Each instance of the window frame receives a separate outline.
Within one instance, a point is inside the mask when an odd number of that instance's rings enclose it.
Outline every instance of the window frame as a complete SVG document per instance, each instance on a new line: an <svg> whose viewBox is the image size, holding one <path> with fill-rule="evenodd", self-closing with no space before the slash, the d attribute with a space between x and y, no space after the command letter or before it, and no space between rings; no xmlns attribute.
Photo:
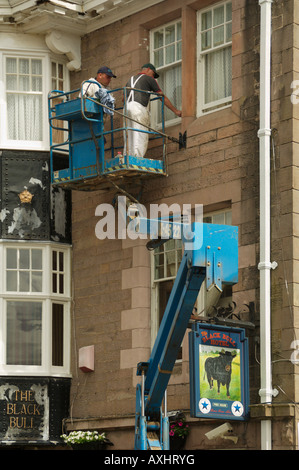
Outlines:
<svg viewBox="0 0 299 470"><path fill-rule="evenodd" d="M3 55L3 66L4 92L3 101L4 99L3 113L4 117L3 122L2 140L4 145L10 148L26 149L39 150L45 148L44 144L47 140L47 126L48 122L45 101L46 90L47 88L46 84L47 68L45 55L41 54L28 53L24 52L7 51ZM10 58L17 59L40 60L42 65L42 91L39 93L42 97L41 111L43 122L41 130L42 134L42 139L37 141L25 140L19 140L9 139L8 132L8 120L7 97L8 93L7 86L7 59Z"/></svg>
<svg viewBox="0 0 299 470"><path fill-rule="evenodd" d="M41 285L41 290L37 291L32 289L32 274L35 272L43 272L44 258L44 253L40 248L36 247L32 248L18 247L7 247L5 251L5 274L6 272L5 281L5 292L9 293L13 293L17 295L37 293L42 293L44 290L44 276L42 276ZM36 269L32 268L32 250L40 250L42 253L41 257L42 265L41 269ZM17 264L16 268L7 266L7 254L9 249L16 250L17 254ZM19 282L21 273L23 273L28 271L29 275L30 285L28 290L21 290L20 287L21 282ZM29 258L30 262L29 268L22 267L19 263L20 259L20 252L25 250L29 251L30 254ZM12 289L8 289L7 274L9 272L15 272L17 279L17 290Z"/></svg>
<svg viewBox="0 0 299 470"><path fill-rule="evenodd" d="M0 273L0 374L5 375L11 375L26 376L28 375L70 377L70 348L71 326L70 312L71 310L71 284L70 280L71 272L71 249L70 245L63 245L54 243L14 242L0 242L0 255L4 262L3 268ZM6 363L7 331L7 305L9 301L32 302L41 302L42 306L41 356L41 365L10 365ZM7 248L34 249L38 248L43 250L43 287L41 292L11 292L6 290L6 254ZM52 345L53 333L52 329L53 307L54 304L63 304L63 365L59 366L52 364ZM55 294L52 290L52 252L56 250L64 252L65 279L64 281L65 291L63 294Z"/></svg>
<svg viewBox="0 0 299 470"><path fill-rule="evenodd" d="M232 48L232 34L230 41L224 40L224 44L217 46L213 46L205 51L202 51L202 30L201 26L202 22L202 15L210 11L212 12L223 5L226 13L226 4L232 4L232 0L226 0L226 1L217 3L204 9L198 11L197 14L197 71L197 116L200 117L230 107L232 102L232 95L205 104L204 100L205 92L205 58L209 54L220 50L224 50L228 48ZM227 25L227 24L232 23L232 19L226 22L226 16L223 24L225 25L224 32L224 37ZM213 25L208 29L216 29Z"/></svg>
<svg viewBox="0 0 299 470"><path fill-rule="evenodd" d="M0 147L4 149L39 150L48 151L50 144L49 136L48 113L48 94L52 89L52 63L60 64L63 68L64 82L64 88L68 90L70 82L69 71L66 66L67 62L67 58L57 57L57 55L44 50L38 52L29 48L23 51L21 43L18 50L10 48L0 49L0 63L2 66L0 69L0 80L4 84L0 89L0 112L2 119L0 129ZM42 140L38 141L24 140L13 140L8 138L8 114L7 110L6 59L8 58L40 59L42 62L42 117L43 121L42 128Z"/></svg>
<svg viewBox="0 0 299 470"><path fill-rule="evenodd" d="M177 19L172 21L161 25L155 28L150 31L150 61L155 65L158 75L165 71L167 71L179 65L180 65L181 69L181 87L182 85L182 45L181 48L181 58L177 60L177 45L180 41L181 45L183 41L182 32L182 18ZM165 44L165 40L162 47L154 48L154 37L155 33L163 29L163 33L165 36L165 31L167 27L175 25L176 37L174 42L175 48L175 60L169 64L165 64L163 58L163 66L158 66L155 62L155 53L157 49L163 49L163 57L165 57L165 48L171 44ZM158 128L162 128L162 123L158 123L158 115L157 106L152 103L151 106L151 113L152 125ZM170 126L175 125L181 122L181 117L176 117L173 113L173 117L171 119L165 120L165 126ZM178 41L177 36L177 26L180 22L181 26L181 37ZM172 101L170 96L166 92L163 87L159 82L159 77L157 80L161 88L163 93L165 92L166 96ZM177 106L181 107L183 103L178 103Z"/></svg>

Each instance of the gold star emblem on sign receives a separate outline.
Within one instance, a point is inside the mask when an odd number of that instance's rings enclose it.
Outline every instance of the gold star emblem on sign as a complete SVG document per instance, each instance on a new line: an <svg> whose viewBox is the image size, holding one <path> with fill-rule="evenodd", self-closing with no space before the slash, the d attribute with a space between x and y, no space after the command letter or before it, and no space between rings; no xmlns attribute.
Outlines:
<svg viewBox="0 0 299 470"><path fill-rule="evenodd" d="M19 196L21 203L31 203L32 199L34 195L32 194L26 189L27 190L25 190L19 194Z"/></svg>

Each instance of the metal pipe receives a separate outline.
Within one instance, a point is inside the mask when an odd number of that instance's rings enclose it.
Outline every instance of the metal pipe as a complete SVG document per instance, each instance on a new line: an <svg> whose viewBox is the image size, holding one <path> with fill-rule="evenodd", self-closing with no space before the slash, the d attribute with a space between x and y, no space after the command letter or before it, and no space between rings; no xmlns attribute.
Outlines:
<svg viewBox="0 0 299 470"><path fill-rule="evenodd" d="M260 19L260 127L258 133L259 140L260 166L260 262L258 266L260 273L260 346L261 350L260 365L260 376L261 388L259 392L262 404L272 403L272 385L271 346L271 286L270 273L272 266L270 259L270 246L271 241L270 236L270 152L271 130L270 126L271 76L271 6L272 0L259 0L260 10L261 14ZM272 444L272 424L270 419L261 421L261 450L271 450Z"/></svg>

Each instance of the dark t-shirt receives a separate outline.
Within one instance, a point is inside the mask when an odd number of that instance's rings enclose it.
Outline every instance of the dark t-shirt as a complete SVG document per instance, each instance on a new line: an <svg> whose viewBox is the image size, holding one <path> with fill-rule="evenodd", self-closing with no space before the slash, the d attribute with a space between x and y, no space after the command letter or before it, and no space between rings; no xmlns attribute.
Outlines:
<svg viewBox="0 0 299 470"><path fill-rule="evenodd" d="M158 92L162 92L156 80L148 75L143 74L139 74L133 77L133 84L140 75L140 77L135 86L136 89L147 91ZM139 103L146 107L148 104L150 98L150 94L146 93L139 92L134 90L133 92L134 96L134 101ZM127 82L126 87L131 88L131 79ZM127 97L129 98L131 90L127 90ZM128 100L131 101L131 99Z"/></svg>

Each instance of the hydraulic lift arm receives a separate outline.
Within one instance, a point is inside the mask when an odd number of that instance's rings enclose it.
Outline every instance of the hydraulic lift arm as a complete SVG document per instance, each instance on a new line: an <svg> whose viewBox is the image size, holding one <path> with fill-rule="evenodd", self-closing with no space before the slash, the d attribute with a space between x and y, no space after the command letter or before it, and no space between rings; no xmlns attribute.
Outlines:
<svg viewBox="0 0 299 470"><path fill-rule="evenodd" d="M234 285L238 279L238 232L236 227L221 225L194 223L192 231L193 241L183 239L185 250L166 308L150 358L148 362L139 363L137 367L137 375L142 376L142 383L137 385L136 396L135 435L135 449L143 450L152 449L169 449L169 424L166 412L162 413L162 405L166 389L195 303L200 289L204 281L208 290L215 289L222 291L224 284Z"/></svg>

